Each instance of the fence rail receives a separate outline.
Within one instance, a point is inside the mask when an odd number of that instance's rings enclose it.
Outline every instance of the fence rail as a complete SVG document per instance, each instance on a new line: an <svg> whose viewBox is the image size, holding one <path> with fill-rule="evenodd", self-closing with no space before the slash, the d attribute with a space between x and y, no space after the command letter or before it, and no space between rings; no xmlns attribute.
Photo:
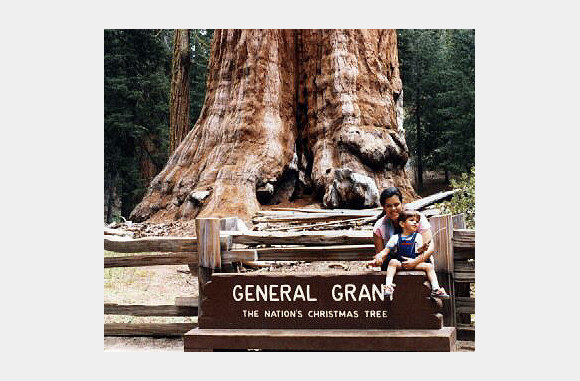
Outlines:
<svg viewBox="0 0 580 381"><path fill-rule="evenodd" d="M177 317L182 316L193 316L197 315L197 307L193 307L172 305L122 305L111 303L104 303L104 313L108 315L125 315L146 317L149 316Z"/></svg>
<svg viewBox="0 0 580 381"><path fill-rule="evenodd" d="M221 230L219 234L221 264L240 262L273 261L363 261L372 259L374 252L372 231L327 231L275 232ZM474 340L475 327L471 323L470 314L475 314L475 299L470 297L470 285L475 282L475 230L465 229L463 216L432 216L430 220L434 233L441 229L443 234L437 234L434 239L436 247L436 265L441 284L449 290L453 296L448 314L451 318L445 324L458 327L458 337ZM108 235L104 239L105 250L126 254L143 253L156 253L104 257L104 268L188 264L190 268L199 266L197 237L152 237L133 239ZM138 316L197 316L198 306L189 298L176 298L176 305L119 305L111 303L105 304L105 314L114 314ZM116 324L105 324L105 335L138 336L178 336L189 330L196 323L142 324Z"/></svg>

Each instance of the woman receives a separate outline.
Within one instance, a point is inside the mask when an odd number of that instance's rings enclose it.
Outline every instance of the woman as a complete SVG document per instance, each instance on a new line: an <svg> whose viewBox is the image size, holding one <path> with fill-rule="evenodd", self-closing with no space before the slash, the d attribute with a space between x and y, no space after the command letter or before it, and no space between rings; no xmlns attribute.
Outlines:
<svg viewBox="0 0 580 381"><path fill-rule="evenodd" d="M375 248L377 254L383 250L391 235L395 234L399 229L397 221L399 214L403 209L402 194L398 188L394 187L388 187L380 194L380 202L383 209L384 216L380 218L375 224L373 230L373 237ZM434 251L434 246L432 239L431 225L424 215L420 213L420 220L418 225L417 232L421 234L424 243L418 251L420 254L415 258L402 262L402 269L412 269L420 263L431 261L431 256ZM381 263L381 270L386 271L387 269L388 259Z"/></svg>

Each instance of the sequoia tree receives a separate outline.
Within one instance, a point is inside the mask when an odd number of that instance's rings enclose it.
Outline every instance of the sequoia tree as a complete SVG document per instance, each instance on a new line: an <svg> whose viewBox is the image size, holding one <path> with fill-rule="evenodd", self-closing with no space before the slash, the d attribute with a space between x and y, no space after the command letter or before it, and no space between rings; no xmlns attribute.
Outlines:
<svg viewBox="0 0 580 381"><path fill-rule="evenodd" d="M174 32L173 47L172 70L170 101L170 117L169 152L172 153L183 140L189 131L189 88L190 49L189 34L189 30L185 29L176 29Z"/></svg>
<svg viewBox="0 0 580 381"><path fill-rule="evenodd" d="M153 222L183 218L235 215L247 220L260 209L260 204L284 201L306 192L313 192L328 208L345 207L358 208L376 206L380 189L394 185L400 187L407 201L417 197L404 170L408 155L402 124L402 85L399 73L395 30L215 30L213 38L204 106L194 127L170 157L166 166L152 181L144 198L129 217L135 221L149 220Z"/></svg>

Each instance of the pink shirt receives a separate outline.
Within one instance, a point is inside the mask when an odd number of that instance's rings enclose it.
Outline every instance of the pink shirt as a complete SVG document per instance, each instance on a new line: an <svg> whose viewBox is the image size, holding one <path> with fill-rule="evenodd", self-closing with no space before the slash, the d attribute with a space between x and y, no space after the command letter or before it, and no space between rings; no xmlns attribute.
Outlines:
<svg viewBox="0 0 580 381"><path fill-rule="evenodd" d="M376 222L373 228L373 233L381 237L385 243L387 242L391 236L395 234L395 230L391 220L388 219L386 215L385 215ZM422 233L427 230L431 229L431 225L425 216L420 212L420 220L418 226L417 232Z"/></svg>

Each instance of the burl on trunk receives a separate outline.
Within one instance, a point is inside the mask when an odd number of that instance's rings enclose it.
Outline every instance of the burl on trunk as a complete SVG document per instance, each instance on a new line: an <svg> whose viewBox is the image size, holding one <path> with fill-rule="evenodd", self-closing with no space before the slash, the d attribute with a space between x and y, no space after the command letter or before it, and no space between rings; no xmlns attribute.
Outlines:
<svg viewBox="0 0 580 381"><path fill-rule="evenodd" d="M277 203L307 192L314 192L322 201L325 207L359 208L377 206L380 188L394 185L400 187L407 201L417 197L404 170L408 155L402 124L402 85L398 68L396 34L394 30L215 30L209 67L205 102L197 123L171 156L165 168L154 178L143 200L133 211L130 218L135 221L161 221L170 219L235 215L247 220L259 210L261 203Z"/></svg>

